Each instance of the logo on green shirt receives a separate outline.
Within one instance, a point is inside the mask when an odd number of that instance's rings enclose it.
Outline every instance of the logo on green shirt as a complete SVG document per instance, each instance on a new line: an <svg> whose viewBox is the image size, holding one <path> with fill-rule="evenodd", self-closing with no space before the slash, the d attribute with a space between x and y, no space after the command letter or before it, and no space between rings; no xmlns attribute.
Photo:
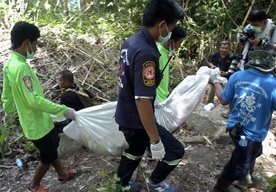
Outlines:
<svg viewBox="0 0 276 192"><path fill-rule="evenodd" d="M29 91L32 92L33 92L33 85L32 81L31 76L25 75L27 76L24 76L22 80L23 80L24 84Z"/></svg>

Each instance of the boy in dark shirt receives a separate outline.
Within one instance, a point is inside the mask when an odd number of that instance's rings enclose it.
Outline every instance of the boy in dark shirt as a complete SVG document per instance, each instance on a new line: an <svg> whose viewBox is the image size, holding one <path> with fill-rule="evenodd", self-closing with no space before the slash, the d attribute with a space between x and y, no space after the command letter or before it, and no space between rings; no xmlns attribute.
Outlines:
<svg viewBox="0 0 276 192"><path fill-rule="evenodd" d="M58 73L58 82L59 88L63 89L65 91L61 94L60 99L60 104L64 104L65 106L70 107L78 111L85 108L86 107L76 92L80 90L80 87L76 84L74 82L74 77L72 72L68 70L63 70ZM66 120L65 121L57 122L55 122L55 127L58 133L62 133L63 132L63 128L71 121ZM94 95L88 92L86 92L90 99L94 98Z"/></svg>
<svg viewBox="0 0 276 192"><path fill-rule="evenodd" d="M76 92L73 90L77 90L76 91L80 88L74 83L74 78L72 72L68 70L63 70L58 73L59 77L58 78L58 84L60 88L64 90L60 97L60 104L63 104L69 107L69 106L77 111L82 109L85 108Z"/></svg>

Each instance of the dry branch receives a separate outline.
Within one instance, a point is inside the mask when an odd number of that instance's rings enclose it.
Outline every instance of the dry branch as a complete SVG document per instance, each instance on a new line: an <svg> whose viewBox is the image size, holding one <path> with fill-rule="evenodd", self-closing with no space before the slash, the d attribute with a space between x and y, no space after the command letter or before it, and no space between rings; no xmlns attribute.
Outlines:
<svg viewBox="0 0 276 192"><path fill-rule="evenodd" d="M60 92L55 89L57 86L57 73L64 69L70 69L74 75L75 82L83 85L87 89L97 96L103 101L113 101L117 99L117 81L118 65L110 65L118 60L118 50L116 50L114 45L109 46L109 42L114 38L110 38L105 41L100 41L96 43L95 38L90 36L77 37L63 34L62 29L54 28L48 29L42 28L43 37L39 39L38 51L37 52L34 59L29 62L31 66L39 77L44 90L45 96L55 102L58 102ZM10 52L10 40L5 40L0 43L0 62L1 68L7 60Z"/></svg>
<svg viewBox="0 0 276 192"><path fill-rule="evenodd" d="M255 3L255 0L253 0L250 7L249 8L247 13L241 26L241 28L243 28L246 22L250 12L251 12L252 8Z"/></svg>

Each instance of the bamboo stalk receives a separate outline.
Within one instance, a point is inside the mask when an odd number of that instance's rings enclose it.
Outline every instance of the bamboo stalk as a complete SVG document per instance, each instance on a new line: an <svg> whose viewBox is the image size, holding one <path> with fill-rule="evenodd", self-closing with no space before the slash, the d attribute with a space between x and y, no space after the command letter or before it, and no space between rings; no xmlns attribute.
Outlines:
<svg viewBox="0 0 276 192"><path fill-rule="evenodd" d="M255 2L255 0L253 0L250 7L249 8L247 13L241 26L241 28L243 28L251 11L253 6Z"/></svg>
<svg viewBox="0 0 276 192"><path fill-rule="evenodd" d="M271 8L274 2L274 0L271 0L271 1L266 11L267 15L269 12L269 11Z"/></svg>

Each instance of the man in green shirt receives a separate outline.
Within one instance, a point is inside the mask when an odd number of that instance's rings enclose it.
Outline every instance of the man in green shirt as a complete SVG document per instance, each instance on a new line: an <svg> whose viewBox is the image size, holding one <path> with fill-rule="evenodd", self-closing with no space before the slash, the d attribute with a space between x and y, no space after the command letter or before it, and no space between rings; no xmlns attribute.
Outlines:
<svg viewBox="0 0 276 192"><path fill-rule="evenodd" d="M26 59L32 59L37 48L37 40L40 36L40 31L35 25L22 21L15 24L11 32L12 53L3 68L3 87L1 99L6 116L5 119L12 117L15 111L18 113L20 124L27 139L31 140L38 149L40 153L40 162L35 171L33 178L28 187L28 191L32 192L41 191L47 191L41 186L40 182L50 167L52 165L56 171L60 182L64 182L70 180L81 172L73 169L68 171L64 170L58 157L57 148L59 143L59 139L57 133L53 128L54 128L53 120L51 119L50 114L59 115L63 115L69 119L75 120L75 110L64 105L58 105L46 99L43 93L43 90L33 69L27 64Z"/></svg>
<svg viewBox="0 0 276 192"><path fill-rule="evenodd" d="M161 56L159 60L159 68L162 73L163 73L163 77L156 91L157 96L157 100L160 102L165 101L169 94L169 56L170 54L174 54L178 50L182 43L184 38L186 37L186 32L182 27L178 26L177 26L172 30L172 34L170 40L162 44L159 44L158 47Z"/></svg>

